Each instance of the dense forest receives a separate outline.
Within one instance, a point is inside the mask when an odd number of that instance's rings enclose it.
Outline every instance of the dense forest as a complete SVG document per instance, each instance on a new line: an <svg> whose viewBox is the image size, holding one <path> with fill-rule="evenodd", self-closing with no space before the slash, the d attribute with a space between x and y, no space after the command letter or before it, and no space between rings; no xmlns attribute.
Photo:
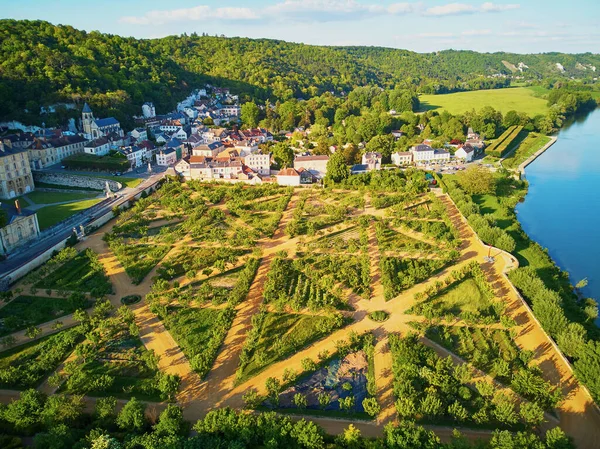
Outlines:
<svg viewBox="0 0 600 449"><path fill-rule="evenodd" d="M246 99L282 101L297 97L310 98L331 90L337 94L350 91L353 87L371 84L386 88L401 87L425 93L442 93L464 90L504 87L510 82L509 78L490 76L515 74L528 79L550 78L557 80L570 77L580 78L585 82L591 80L594 74L592 67L600 67L600 56L592 54L573 55L556 53L525 55L501 53L485 54L468 51L446 51L423 54L398 49L367 47L328 47L289 43L277 40L215 37L193 34L146 40L78 30L69 26L55 25L42 21L0 20L0 119L9 118L40 121L38 113L41 106L62 102L80 102L85 99L99 112L113 115L122 120L128 115L138 112L144 101L153 101L160 113L171 110L178 100L199 84L207 82L232 88ZM528 68L515 72L518 62L526 64ZM564 72L557 67L557 62L563 65Z"/></svg>

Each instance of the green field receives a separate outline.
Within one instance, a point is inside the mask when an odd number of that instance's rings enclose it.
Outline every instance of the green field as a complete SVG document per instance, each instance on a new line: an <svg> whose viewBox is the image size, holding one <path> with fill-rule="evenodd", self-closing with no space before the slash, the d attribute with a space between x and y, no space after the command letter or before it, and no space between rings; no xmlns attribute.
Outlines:
<svg viewBox="0 0 600 449"><path fill-rule="evenodd" d="M519 146L502 161L502 165L508 169L516 169L521 164L550 141L550 137L534 133L529 133L529 135L521 142Z"/></svg>
<svg viewBox="0 0 600 449"><path fill-rule="evenodd" d="M485 106L491 106L495 109L500 111L504 114L512 110L526 113L532 117L538 114L545 114L548 110L547 101L539 96L542 93L534 88L524 87L486 90L463 92L439 95L422 95L419 97L421 105L419 110L422 112L434 109L442 109L454 114L461 114L467 111L474 109L478 111Z"/></svg>
<svg viewBox="0 0 600 449"><path fill-rule="evenodd" d="M26 195L26 199L31 203L32 202L36 204L49 204L70 201L76 201L93 198L99 195L96 193L85 193L63 192L51 192L35 191Z"/></svg>
<svg viewBox="0 0 600 449"><path fill-rule="evenodd" d="M38 222L41 230L48 228L66 219L75 214L91 207L101 201L100 199L90 199L81 201L64 204L43 207L37 211Z"/></svg>

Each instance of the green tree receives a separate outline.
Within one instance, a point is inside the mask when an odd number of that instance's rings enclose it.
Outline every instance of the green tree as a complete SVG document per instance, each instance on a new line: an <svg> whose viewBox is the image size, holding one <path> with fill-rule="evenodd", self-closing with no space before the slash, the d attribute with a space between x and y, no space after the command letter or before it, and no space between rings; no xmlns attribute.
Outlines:
<svg viewBox="0 0 600 449"><path fill-rule="evenodd" d="M472 165L456 175L458 182L465 191L470 194L484 194L493 193L495 189L495 182L494 175L489 170L482 166L478 165Z"/></svg>
<svg viewBox="0 0 600 449"><path fill-rule="evenodd" d="M159 435L164 436L168 436L183 435L187 429L183 417L183 412L181 408L173 404L169 404L166 409L161 412L158 422L154 427L154 432Z"/></svg>
<svg viewBox="0 0 600 449"><path fill-rule="evenodd" d="M242 123L246 126L250 128L254 128L258 126L260 111L259 107L255 103L251 101L252 102L247 102L242 105L240 113L241 115Z"/></svg>
<svg viewBox="0 0 600 449"><path fill-rule="evenodd" d="M520 407L519 413L522 419L528 424L534 427L539 426L544 420L544 412L542 408L536 403L532 402L523 402Z"/></svg>
<svg viewBox="0 0 600 449"><path fill-rule="evenodd" d="M140 432L143 431L146 425L145 414L145 405L134 397L129 401L128 401L118 415L116 422L120 429L136 432Z"/></svg>
<svg viewBox="0 0 600 449"><path fill-rule="evenodd" d="M349 168L346 164L342 153L338 151L332 155L327 163L327 171L326 178L336 183L342 182L344 180L349 178L350 174Z"/></svg>
<svg viewBox="0 0 600 449"><path fill-rule="evenodd" d="M380 405L378 403L376 398L372 397L370 398L365 398L362 402L363 408L367 414L368 414L373 417L375 417L380 413L381 409Z"/></svg>
<svg viewBox="0 0 600 449"><path fill-rule="evenodd" d="M306 396L301 393L296 393L293 398L293 402L297 407L301 409L305 409L306 408L308 404Z"/></svg>

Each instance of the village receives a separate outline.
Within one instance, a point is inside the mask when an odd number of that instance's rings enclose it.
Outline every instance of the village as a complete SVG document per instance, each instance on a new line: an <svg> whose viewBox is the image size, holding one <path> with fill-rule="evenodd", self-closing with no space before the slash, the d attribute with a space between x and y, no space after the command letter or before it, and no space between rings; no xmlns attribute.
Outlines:
<svg viewBox="0 0 600 449"><path fill-rule="evenodd" d="M43 186L46 172L60 170L75 174L80 171L105 173L112 176L157 172L178 176L185 180L240 182L252 184L273 183L285 186L305 186L324 182L330 155L338 151L336 146L329 146L329 154L314 154L315 142L311 140L311 129L298 128L275 134L264 128L242 129L241 124L241 107L239 98L227 89L208 85L194 91L178 105L175 111L160 116L151 102L144 103L140 116L134 117L136 127L126 133L114 117L97 118L87 102L83 105L79 122L71 119L66 127L52 128L29 126L16 122L0 123L5 132L0 141L0 198L6 221L0 232L0 254L6 254L39 236L41 230L35 211L29 210L20 198L34 191L39 180ZM442 148L433 148L431 140L427 139L405 151L396 151L385 164L380 153L366 151L364 142L357 146L362 153L361 163L351 166L350 173L354 175L376 170L413 166L429 169L459 170L481 153L485 144L478 134L469 129L466 141L450 141ZM286 166L278 166L270 149L275 142L286 142L293 152L293 162ZM400 138L403 132L396 130L391 133L395 140ZM68 188L70 180L67 176L63 188Z"/></svg>

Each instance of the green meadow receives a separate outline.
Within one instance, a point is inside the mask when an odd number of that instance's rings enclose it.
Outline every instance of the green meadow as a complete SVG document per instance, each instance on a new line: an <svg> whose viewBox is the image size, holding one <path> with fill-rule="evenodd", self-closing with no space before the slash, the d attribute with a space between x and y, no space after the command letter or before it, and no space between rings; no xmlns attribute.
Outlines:
<svg viewBox="0 0 600 449"><path fill-rule="evenodd" d="M491 106L495 109L500 111L504 114L512 110L526 113L532 117L539 114L545 114L548 110L546 99L540 97L545 93L545 90L532 87L514 87L510 88L472 91L438 95L420 95L420 112L431 110L445 110L453 114L461 114L474 108L477 112L485 106Z"/></svg>

